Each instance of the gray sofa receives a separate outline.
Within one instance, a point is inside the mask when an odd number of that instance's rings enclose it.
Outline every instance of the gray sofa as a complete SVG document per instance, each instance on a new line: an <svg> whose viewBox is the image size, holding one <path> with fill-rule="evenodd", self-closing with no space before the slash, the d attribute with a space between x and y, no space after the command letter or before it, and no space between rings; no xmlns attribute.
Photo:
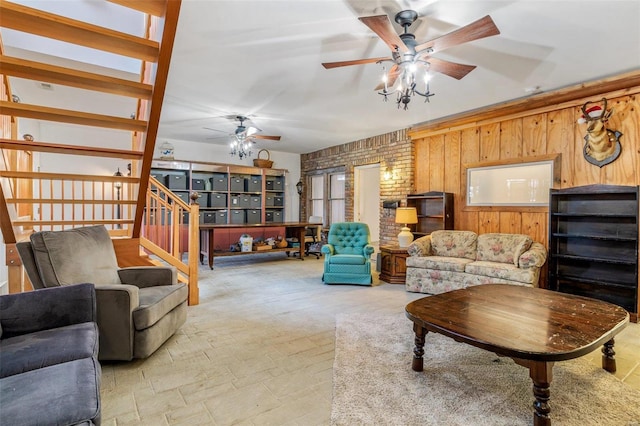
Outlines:
<svg viewBox="0 0 640 426"><path fill-rule="evenodd" d="M100 425L100 391L101 369L98 360L98 330L96 320L96 300L94 287L91 283L16 294L0 296L0 424L16 426L25 425Z"/></svg>
<svg viewBox="0 0 640 426"><path fill-rule="evenodd" d="M95 284L97 303L97 321L100 333L100 360L130 360L134 358L145 358L151 355L186 322L188 290L186 284L177 282L177 271L174 267L149 266L119 268L111 238L105 226L88 226L59 231L43 231L32 234L29 242L18 242L17 248L25 269L34 287L40 289L87 282Z"/></svg>

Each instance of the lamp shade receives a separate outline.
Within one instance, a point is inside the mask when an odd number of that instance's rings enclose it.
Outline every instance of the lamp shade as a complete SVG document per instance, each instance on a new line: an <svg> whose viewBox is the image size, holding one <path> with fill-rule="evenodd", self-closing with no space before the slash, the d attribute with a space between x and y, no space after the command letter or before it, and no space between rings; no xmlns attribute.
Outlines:
<svg viewBox="0 0 640 426"><path fill-rule="evenodd" d="M415 207L400 207L396 209L395 223L408 224L416 224L418 221L417 216L417 212Z"/></svg>
<svg viewBox="0 0 640 426"><path fill-rule="evenodd" d="M398 235L398 243L401 248L406 248L413 241L414 237L410 230L407 226L407 224L414 224L418 222L416 208L412 207L400 207L396 209L396 213L395 222L398 223L404 224L401 231Z"/></svg>

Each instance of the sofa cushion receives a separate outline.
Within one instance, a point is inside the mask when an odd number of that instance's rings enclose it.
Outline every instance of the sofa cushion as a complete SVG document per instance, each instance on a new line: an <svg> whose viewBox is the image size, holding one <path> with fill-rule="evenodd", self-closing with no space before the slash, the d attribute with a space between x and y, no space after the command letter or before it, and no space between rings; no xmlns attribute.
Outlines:
<svg viewBox="0 0 640 426"><path fill-rule="evenodd" d="M465 258L476 260L476 244L478 237L476 233L469 231L459 231L439 230L431 233L431 240L432 254L439 256Z"/></svg>
<svg viewBox="0 0 640 426"><path fill-rule="evenodd" d="M134 324L136 330L143 330L153 325L157 322L164 316L182 303L188 299L188 290L186 285L181 283L174 285L148 287L139 289L139 307L132 312Z"/></svg>
<svg viewBox="0 0 640 426"><path fill-rule="evenodd" d="M531 245L533 241L529 236L521 234L489 233L478 236L477 241L477 255L476 260L504 263L509 263L518 266L518 259Z"/></svg>
<svg viewBox="0 0 640 426"><path fill-rule="evenodd" d="M0 377L5 377L73 360L96 356L98 352L98 330L95 322L88 322L35 332L0 340Z"/></svg>
<svg viewBox="0 0 640 426"><path fill-rule="evenodd" d="M522 269L517 267L512 264L487 261L475 261L466 265L465 270L466 273L487 277L487 282L491 282L490 278L497 278L511 281L515 281L531 285L531 283L537 282L538 274L538 269L531 268L527 269Z"/></svg>
<svg viewBox="0 0 640 426"><path fill-rule="evenodd" d="M84 358L14 375L0 379L0 423L16 426L57 424L62 425L74 425L89 421L96 424L100 424L100 378L101 370L100 365L95 358Z"/></svg>
<svg viewBox="0 0 640 426"><path fill-rule="evenodd" d="M361 255L334 255L329 258L328 262L332 264L338 264L359 265L363 265L368 259Z"/></svg>
<svg viewBox="0 0 640 426"><path fill-rule="evenodd" d="M117 271L118 267L114 249L108 232L105 227L100 225L76 228L60 231L44 231L31 234L31 240L35 259L43 282L46 287L84 283L117 284L121 283Z"/></svg>
<svg viewBox="0 0 640 426"><path fill-rule="evenodd" d="M447 271L465 272L465 265L474 261L470 259L454 257L436 256L423 256L421 257L415 256L406 258L406 267L413 267L429 269L435 269Z"/></svg>

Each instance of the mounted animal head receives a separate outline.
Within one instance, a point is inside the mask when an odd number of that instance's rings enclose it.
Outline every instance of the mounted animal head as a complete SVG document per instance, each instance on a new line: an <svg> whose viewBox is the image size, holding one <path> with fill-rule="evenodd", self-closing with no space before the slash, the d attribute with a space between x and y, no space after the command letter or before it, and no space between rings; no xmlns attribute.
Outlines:
<svg viewBox="0 0 640 426"><path fill-rule="evenodd" d="M622 133L607 129L607 123L613 112L613 109L607 110L607 99L602 97L602 106L597 105L587 108L591 104L596 104L599 102L587 102L581 107L582 115L577 123L587 123L585 139L584 156L587 161L600 167L613 161L619 156L621 148L618 138Z"/></svg>
<svg viewBox="0 0 640 426"><path fill-rule="evenodd" d="M604 106L595 105L589 108L586 107L591 104L596 104L597 102L588 101L581 107L582 115L578 121L578 123L588 123L587 133L594 136L598 136L606 130L606 124L608 120L613 113L613 109L607 110L607 98L602 98L600 102L602 102Z"/></svg>

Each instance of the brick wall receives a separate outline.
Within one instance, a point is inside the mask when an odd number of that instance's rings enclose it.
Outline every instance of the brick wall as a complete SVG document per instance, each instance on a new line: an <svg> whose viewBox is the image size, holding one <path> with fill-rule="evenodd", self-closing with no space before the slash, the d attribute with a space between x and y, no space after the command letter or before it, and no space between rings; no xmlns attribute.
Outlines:
<svg viewBox="0 0 640 426"><path fill-rule="evenodd" d="M301 155L301 177L304 182L309 171L344 168L346 200L345 214L346 220L351 221L354 216L354 167L371 164L380 164L380 234L379 238L380 244L397 244L397 235L400 231L401 225L394 223L395 210L382 208L382 201L389 200L402 200L402 205L406 205L406 195L414 191L414 168L415 153L412 143L405 130L401 130L348 143ZM305 195L303 192L299 219L304 220L308 217ZM389 172L390 178L386 179L385 172ZM377 236L372 236L373 241L378 240Z"/></svg>

